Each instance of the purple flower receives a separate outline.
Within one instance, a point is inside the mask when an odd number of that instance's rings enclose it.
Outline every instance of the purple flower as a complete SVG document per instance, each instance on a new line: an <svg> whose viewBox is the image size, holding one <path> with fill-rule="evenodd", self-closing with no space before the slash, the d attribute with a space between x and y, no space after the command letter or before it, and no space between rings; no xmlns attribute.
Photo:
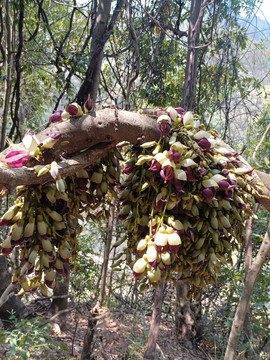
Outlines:
<svg viewBox="0 0 270 360"><path fill-rule="evenodd" d="M214 187L208 187L210 188L206 188L203 190L203 194L206 199L210 201L218 200L215 198L216 192L216 191Z"/></svg>
<svg viewBox="0 0 270 360"><path fill-rule="evenodd" d="M198 144L203 151L209 151L211 148L211 144L208 139L204 138L201 138L201 139L197 141Z"/></svg>
<svg viewBox="0 0 270 360"><path fill-rule="evenodd" d="M55 140L60 138L62 134L62 132L60 131L55 131L55 132L49 135L49 137Z"/></svg>
<svg viewBox="0 0 270 360"><path fill-rule="evenodd" d="M89 110L90 112L93 106L92 101L90 95L88 95L88 97L85 103L84 104L84 109L85 113L89 112Z"/></svg>
<svg viewBox="0 0 270 360"><path fill-rule="evenodd" d="M175 163L179 162L181 155L180 153L175 150L169 150L167 155L170 161L174 161Z"/></svg>
<svg viewBox="0 0 270 360"><path fill-rule="evenodd" d="M165 122L161 123L159 123L157 129L160 134L164 136L165 136L169 133L171 129L171 125L169 123Z"/></svg>
<svg viewBox="0 0 270 360"><path fill-rule="evenodd" d="M224 190L228 190L236 186L237 185L230 185L229 181L225 180L222 180L218 182L219 188L223 189Z"/></svg>
<svg viewBox="0 0 270 360"><path fill-rule="evenodd" d="M160 172L161 177L163 178L164 182L165 183L170 180L174 178L174 170L170 165L166 165L168 166L163 167L161 171Z"/></svg>
<svg viewBox="0 0 270 360"><path fill-rule="evenodd" d="M50 115L49 119L49 123L54 123L63 122L62 116L61 116L63 112L64 111L61 110L57 111L54 113Z"/></svg>
<svg viewBox="0 0 270 360"><path fill-rule="evenodd" d="M187 167L184 171L186 172L187 177L187 181L194 182L196 181L196 179L194 175L193 170L192 171L191 167Z"/></svg>
<svg viewBox="0 0 270 360"><path fill-rule="evenodd" d="M200 168L198 171L201 176L203 176L207 174L209 170L208 170L204 168Z"/></svg>
<svg viewBox="0 0 270 360"><path fill-rule="evenodd" d="M224 192L225 198L226 200L233 201L232 194L233 196L233 192L230 190L225 190Z"/></svg>
<svg viewBox="0 0 270 360"><path fill-rule="evenodd" d="M128 175L133 171L134 167L134 166L129 165L131 166L126 166L123 170L123 174L124 172L127 176Z"/></svg>
<svg viewBox="0 0 270 360"><path fill-rule="evenodd" d="M68 104L65 109L71 116L76 116L78 113L78 109L76 105L72 104Z"/></svg>
<svg viewBox="0 0 270 360"><path fill-rule="evenodd" d="M193 243L195 240L194 230L192 228L188 228L187 231L187 235L189 236Z"/></svg>
<svg viewBox="0 0 270 360"><path fill-rule="evenodd" d="M163 210L166 199L166 197L161 193L159 193L156 197L156 203L155 203L158 213L161 213Z"/></svg>
<svg viewBox="0 0 270 360"><path fill-rule="evenodd" d="M151 161L149 170L156 171L157 171L161 169L161 164L154 158L155 159L151 159L153 160Z"/></svg>
<svg viewBox="0 0 270 360"><path fill-rule="evenodd" d="M185 111L182 107L176 107L178 108L174 108L180 115L184 115Z"/></svg>

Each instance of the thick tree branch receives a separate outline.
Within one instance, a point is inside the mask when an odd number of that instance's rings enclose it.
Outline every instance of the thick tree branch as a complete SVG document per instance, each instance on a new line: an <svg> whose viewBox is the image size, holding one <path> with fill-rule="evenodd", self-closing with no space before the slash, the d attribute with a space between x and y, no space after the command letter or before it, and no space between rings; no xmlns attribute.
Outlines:
<svg viewBox="0 0 270 360"><path fill-rule="evenodd" d="M44 157L43 164L49 164L54 160L58 161L59 171L62 177L70 176L75 172L93 163L104 155L119 143L124 141L133 144L158 139L159 135L155 120L158 108L142 110L144 114L134 113L114 108L106 108L98 111L96 117L85 115L79 118L75 118L46 129L37 135L40 142L44 141L48 136L56 131L61 131L62 135L60 139L53 148L48 150ZM51 175L48 173L41 177L37 177L32 166L36 164L32 161L21 168L14 168L0 167L0 187L11 189L18 185L42 184L52 180ZM252 174L252 184L263 183L263 195L256 194L256 200L270 212L270 175L256 170ZM2 159L12 150L9 147L0 154L0 159ZM240 155L239 157L244 166L251 167ZM234 150L220 140L220 145L228 147L229 150ZM68 145L64 146L60 144L65 141L68 141Z"/></svg>
<svg viewBox="0 0 270 360"><path fill-rule="evenodd" d="M146 116L121 110L107 108L97 112L97 117L92 117L89 115L85 115L79 118L74 118L69 121L58 124L43 131L36 136L40 142L44 141L48 136L56 131L61 131L62 135L61 138L52 149L48 150L47 156L45 156L44 163L49 163L56 158L58 163L61 176L65 177L88 165L93 163L108 152L120 142L125 140L133 144L143 141L148 141L159 137L156 127L156 121ZM52 180L51 176L48 174L38 178L32 167L35 163L31 162L20 168L12 168L0 167L0 183L2 187L11 188L23 184L27 185L32 184L44 183ZM4 158L12 149L8 148L0 154L0 158ZM60 145L64 141L69 141L68 145L64 146Z"/></svg>

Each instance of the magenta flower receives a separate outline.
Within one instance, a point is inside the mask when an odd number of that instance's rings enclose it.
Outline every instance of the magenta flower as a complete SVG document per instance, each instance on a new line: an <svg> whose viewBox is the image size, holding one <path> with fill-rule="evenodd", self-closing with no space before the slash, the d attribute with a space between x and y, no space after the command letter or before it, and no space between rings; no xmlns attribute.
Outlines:
<svg viewBox="0 0 270 360"><path fill-rule="evenodd" d="M84 109L85 113L86 113L90 112L93 106L92 101L90 95L88 95L88 97L85 103L84 104Z"/></svg>
<svg viewBox="0 0 270 360"><path fill-rule="evenodd" d="M151 159L153 160L151 161L149 170L156 171L157 171L161 169L161 164L154 158L155 159Z"/></svg>
<svg viewBox="0 0 270 360"><path fill-rule="evenodd" d="M15 223L11 221L13 220L10 220L0 219L0 226L10 226L14 224Z"/></svg>
<svg viewBox="0 0 270 360"><path fill-rule="evenodd" d="M236 186L238 185L234 184L236 185L232 185L228 182L230 181L224 180L222 180L218 182L219 188L221 188L223 190L230 190L230 189L235 187Z"/></svg>
<svg viewBox="0 0 270 360"><path fill-rule="evenodd" d="M165 136L169 133L171 129L171 125L167 123L160 123L157 128L158 131L161 135Z"/></svg>
<svg viewBox="0 0 270 360"><path fill-rule="evenodd" d="M54 113L50 115L49 119L49 123L56 123L63 122L62 115L63 111L62 110L58 110L60 111L57 111Z"/></svg>
<svg viewBox="0 0 270 360"><path fill-rule="evenodd" d="M162 212L166 201L166 196L161 193L159 193L156 197L156 203L155 203L158 213L161 213Z"/></svg>
<svg viewBox="0 0 270 360"><path fill-rule="evenodd" d="M6 155L5 160L6 165L7 165L14 168L22 167L29 158L30 157L25 151L21 150L17 151L13 151Z"/></svg>
<svg viewBox="0 0 270 360"><path fill-rule="evenodd" d="M171 149L173 150L169 150L167 155L169 159L170 160L175 162L175 163L179 162L181 155L180 153L175 150Z"/></svg>
<svg viewBox="0 0 270 360"><path fill-rule="evenodd" d="M134 167L134 166L129 165L131 166L126 166L123 170L123 174L124 172L127 176L128 175L133 171Z"/></svg>
<svg viewBox="0 0 270 360"><path fill-rule="evenodd" d="M214 187L208 187L210 188L206 188L203 190L203 194L206 199L210 201L218 200L215 198L216 192L216 191Z"/></svg>
<svg viewBox="0 0 270 360"><path fill-rule="evenodd" d="M233 192L230 190L225 190L224 192L225 198L226 200L233 201L232 194L233 196Z"/></svg>
<svg viewBox="0 0 270 360"><path fill-rule="evenodd" d="M208 170L204 168L200 168L198 171L201 176L203 176L207 174L209 170Z"/></svg>
<svg viewBox="0 0 270 360"><path fill-rule="evenodd" d="M170 166L170 165L166 165L168 166L163 167L161 171L160 172L161 177L163 178L164 182L165 183L170 180L174 178L174 171L173 167Z"/></svg>
<svg viewBox="0 0 270 360"><path fill-rule="evenodd" d="M209 151L211 148L211 144L208 139L204 138L201 138L201 139L197 141L198 144L203 151Z"/></svg>
<svg viewBox="0 0 270 360"><path fill-rule="evenodd" d="M184 115L185 111L182 107L176 107L178 108L174 108L180 115Z"/></svg>
<svg viewBox="0 0 270 360"><path fill-rule="evenodd" d="M172 126L171 121L171 119L169 115L167 115L163 114L165 115L160 115L157 120L157 124L158 124L157 128L160 134L164 136L165 136L169 133Z"/></svg>
<svg viewBox="0 0 270 360"><path fill-rule="evenodd" d="M78 113L78 107L76 105L72 104L68 104L65 109L71 116L76 116Z"/></svg>

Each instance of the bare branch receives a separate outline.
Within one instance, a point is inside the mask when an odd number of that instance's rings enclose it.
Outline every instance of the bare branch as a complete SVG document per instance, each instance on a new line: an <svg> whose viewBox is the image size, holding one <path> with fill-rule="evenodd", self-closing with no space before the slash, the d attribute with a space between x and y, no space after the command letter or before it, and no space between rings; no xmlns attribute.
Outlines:
<svg viewBox="0 0 270 360"><path fill-rule="evenodd" d="M252 158L256 165L262 169L267 170L269 170L270 168L270 167L265 167L258 163L256 159L256 156L259 149L262 144L262 143L264 140L264 139L270 128L270 124L269 123L261 139L257 145L254 151Z"/></svg>

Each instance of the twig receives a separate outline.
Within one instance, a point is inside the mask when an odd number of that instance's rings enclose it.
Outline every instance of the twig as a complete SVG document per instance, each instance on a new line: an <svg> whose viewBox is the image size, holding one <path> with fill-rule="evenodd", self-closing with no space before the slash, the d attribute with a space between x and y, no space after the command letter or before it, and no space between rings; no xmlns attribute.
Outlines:
<svg viewBox="0 0 270 360"><path fill-rule="evenodd" d="M265 170L269 170L270 168L270 167L264 167L257 162L256 157L258 151L262 143L263 142L266 135L270 128L270 123L269 123L261 139L257 145L252 156L253 161L254 161L257 166Z"/></svg>
<svg viewBox="0 0 270 360"><path fill-rule="evenodd" d="M65 309L58 312L50 318L41 324L40 323L39 328L43 327L44 326L50 322L51 322L56 319L59 315L64 314L64 313L74 311L72 310L76 309L76 307L72 307L72 308Z"/></svg>

